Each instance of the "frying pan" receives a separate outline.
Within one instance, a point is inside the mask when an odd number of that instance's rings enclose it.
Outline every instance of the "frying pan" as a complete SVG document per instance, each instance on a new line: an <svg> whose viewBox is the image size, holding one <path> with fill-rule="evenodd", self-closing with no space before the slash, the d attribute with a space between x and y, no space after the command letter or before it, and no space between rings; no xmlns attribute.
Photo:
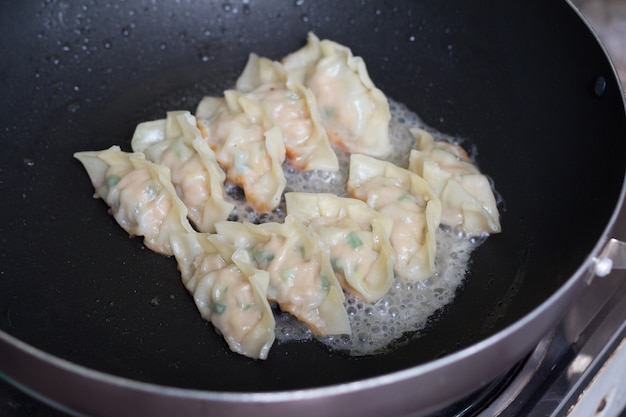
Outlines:
<svg viewBox="0 0 626 417"><path fill-rule="evenodd" d="M483 1L478 8L460 0L388 2L280 1L190 1L66 2L5 1L0 18L0 122L2 139L0 155L0 376L29 392L74 412L98 415L280 415L402 415L434 409L481 387L524 357L559 318L592 277L593 261L612 234L623 202L626 153L624 100L616 73L598 41L568 1ZM73 152L121 145L126 151L137 122L164 117L167 110L193 109L204 94L218 95L233 84L251 51L275 60L303 45L308 31L349 46L367 62L371 78L388 96L409 106L430 126L474 143L480 168L492 178L502 198L502 233L489 238L474 255L466 278L454 301L433 316L426 327L383 355L354 358L330 351L313 341L274 346L267 361L254 361L232 353L210 324L202 320L180 280L174 260L152 253L118 227L101 200L92 199L93 190Z"/></svg>

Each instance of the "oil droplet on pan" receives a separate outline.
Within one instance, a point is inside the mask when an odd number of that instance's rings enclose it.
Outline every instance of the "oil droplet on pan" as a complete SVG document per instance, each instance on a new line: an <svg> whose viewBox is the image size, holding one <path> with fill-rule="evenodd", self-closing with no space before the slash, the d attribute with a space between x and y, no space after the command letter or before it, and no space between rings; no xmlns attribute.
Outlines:
<svg viewBox="0 0 626 417"><path fill-rule="evenodd" d="M602 97L606 93L606 89L607 85L606 80L603 76L598 76L595 81L593 89L594 93L597 97Z"/></svg>
<svg viewBox="0 0 626 417"><path fill-rule="evenodd" d="M78 100L73 100L66 105L66 110L71 113L76 113L80 108L80 101Z"/></svg>

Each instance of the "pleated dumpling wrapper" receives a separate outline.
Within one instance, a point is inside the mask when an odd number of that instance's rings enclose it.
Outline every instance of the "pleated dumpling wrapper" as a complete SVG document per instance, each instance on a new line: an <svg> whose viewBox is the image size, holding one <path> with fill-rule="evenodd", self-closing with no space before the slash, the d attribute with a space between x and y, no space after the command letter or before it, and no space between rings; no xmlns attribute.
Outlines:
<svg viewBox="0 0 626 417"><path fill-rule="evenodd" d="M167 112L167 118L141 123L136 127L131 143L134 152L143 152L148 160L168 167L171 172L171 179L179 196L187 207L189 217L199 231L206 232L215 232L214 222L227 219L233 209L234 205L225 201L223 184L225 179L225 175L208 143L203 139L197 126L195 117L187 111Z"/></svg>
<svg viewBox="0 0 626 417"><path fill-rule="evenodd" d="M304 193L293 192L285 194L288 215L298 218L310 229L329 247L332 267L344 289L356 293L367 301L374 302L386 294L390 288L394 279L393 267L396 257L389 241L393 224L391 220L366 205L363 201L353 198L346 198L324 193Z"/></svg>
<svg viewBox="0 0 626 417"><path fill-rule="evenodd" d="M257 225L250 223L221 222L216 225L218 233L210 238L217 247L221 245L225 257L231 256L238 250L246 250L254 267L268 271L270 279L267 295L269 300L277 302L281 310L288 312L306 324L317 335L350 334L350 328L346 311L343 303L344 295L332 269L327 250L307 228L293 217L287 216L284 223L266 223Z"/></svg>
<svg viewBox="0 0 626 417"><path fill-rule="evenodd" d="M247 201L258 212L269 212L279 205L286 183L282 167L286 154L285 145L281 128L275 124L267 106L257 97L234 90L227 90L224 97L204 97L196 109L196 116L200 130L214 152L219 163L225 169L227 179L242 187Z"/></svg>
<svg viewBox="0 0 626 417"><path fill-rule="evenodd" d="M350 195L366 202L369 207L392 219L393 224L390 242L397 256L394 268L396 275L408 280L423 280L433 275L435 271L435 259L437 247L436 233L441 217L441 203L425 180L414 173L388 162L379 160L365 155L351 155L350 169L347 187Z"/></svg>
<svg viewBox="0 0 626 417"><path fill-rule="evenodd" d="M417 141L417 149L411 151L409 162L409 170L416 173L425 179L440 198L442 205L442 214L441 223L453 228L460 227L465 234L471 236L478 236L486 234L499 233L501 229L497 204L489 179L483 175L460 146L446 142L434 141L432 135L424 130L415 128L410 130Z"/></svg>
<svg viewBox="0 0 626 417"><path fill-rule="evenodd" d="M110 208L111 213L121 227L132 236L143 236L145 246L154 251L169 256L173 255L170 240L171 233L186 233L194 231L187 219L187 209L177 195L171 182L169 169L146 160L143 153L129 153L121 151L120 147L114 146L106 150L81 152L73 154L84 166L95 189L95 197L103 199Z"/></svg>
<svg viewBox="0 0 626 417"><path fill-rule="evenodd" d="M236 89L244 93L252 94L267 105L275 123L280 127L284 138L287 158L291 161L292 165L301 170L316 170L337 171L339 166L337 157L329 141L326 131L322 125L316 99L312 91L288 76L280 63L254 54L250 54L247 64L236 83Z"/></svg>
<svg viewBox="0 0 626 417"><path fill-rule="evenodd" d="M227 263L219 257L217 252L207 239L207 235L195 232L187 218L187 209L177 195L171 182L169 169L146 160L143 153L127 153L115 146L104 151L80 152L74 155L85 167L96 190L96 197L102 198L110 208L112 214L120 226L131 235L143 236L145 245L155 252L176 257L183 282L191 293L203 318L210 320L221 333L232 351L254 358L265 359L275 337L275 325L274 318L266 297L269 280L267 272L251 269L247 263Z"/></svg>
<svg viewBox="0 0 626 417"><path fill-rule="evenodd" d="M354 56L349 48L329 40L320 40L313 33L309 33L307 44L302 48L284 57L282 61L289 77L311 89L316 98L322 122L331 140L350 153L362 153L374 156L385 156L390 150L388 132L390 117L389 103L383 92L375 86L368 73L364 60L360 57Z"/></svg>

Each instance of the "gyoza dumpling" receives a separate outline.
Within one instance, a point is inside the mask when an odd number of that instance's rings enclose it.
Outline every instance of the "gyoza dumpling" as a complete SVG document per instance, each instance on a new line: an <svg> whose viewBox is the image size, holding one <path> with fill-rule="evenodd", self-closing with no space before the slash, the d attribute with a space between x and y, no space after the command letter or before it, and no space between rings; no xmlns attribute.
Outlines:
<svg viewBox="0 0 626 417"><path fill-rule="evenodd" d="M279 62L271 60L267 58L261 57L254 53L251 53L244 69L237 80L235 85L235 89L244 93L248 93L264 85L284 86L287 81L287 76L285 70Z"/></svg>
<svg viewBox="0 0 626 417"><path fill-rule="evenodd" d="M285 72L280 63L251 54L244 70L236 84L236 89L245 93L252 94L268 105L274 121L281 129L285 142L287 157L296 168L303 170L318 170L337 171L339 167L337 157L331 146L324 128L321 123L316 101L313 93L299 82L288 80Z"/></svg>
<svg viewBox="0 0 626 417"><path fill-rule="evenodd" d="M445 142L434 141L432 135L422 129L410 129L417 141L418 149L410 151L409 170L423 177L431 186L441 200L442 206L442 214L441 223L453 227L460 226L467 235L480 235L500 232L501 229L496 201L489 181L478 169L460 146Z"/></svg>
<svg viewBox="0 0 626 417"><path fill-rule="evenodd" d="M349 48L328 40L320 41L313 33L309 33L307 44L301 49L286 56L282 61L290 79L294 80L311 89L316 98L321 117L321 121L327 131L329 138L350 153L362 153L374 156L383 156L389 153L388 125L390 118L389 106L385 95L375 86L370 78L362 58L353 56Z"/></svg>
<svg viewBox="0 0 626 417"><path fill-rule="evenodd" d="M187 219L187 209L178 197L170 180L170 174L167 168L145 160L143 153L128 153L121 151L118 146L113 146L106 151L80 152L73 154L84 166L96 191L95 196L103 199L110 208L112 214L120 226L131 235L144 237L144 244L153 251L167 255L174 255L170 243L170 234L194 231Z"/></svg>
<svg viewBox="0 0 626 417"><path fill-rule="evenodd" d="M392 221L369 207L362 201L351 198L342 198L332 194L286 193L285 196L288 215L298 218L319 236L321 240L329 246L332 267L343 287L350 291L355 291L366 300L373 302L385 295L391 286L394 278L393 269L396 255L391 247L389 239L392 231Z"/></svg>
<svg viewBox="0 0 626 417"><path fill-rule="evenodd" d="M134 152L143 152L148 160L168 167L171 172L171 179L179 196L188 208L188 215L198 230L205 232L214 232L214 222L227 219L234 205L225 201L223 185L225 178L225 174L219 166L213 152L207 143L203 140L197 127L195 117L186 111L167 112L167 118L139 124L134 133L131 143Z"/></svg>
<svg viewBox="0 0 626 417"><path fill-rule="evenodd" d="M250 261L254 267L268 272L270 281L267 293L268 299L276 302L282 310L290 313L308 325L314 333L322 335L349 334L350 330L346 311L343 304L344 295L332 269L327 251L309 230L294 218L287 216L284 223L267 223L256 225L249 223L221 222L216 225L218 234L210 238L215 244L226 243L235 248L247 250ZM235 249L226 249L226 256Z"/></svg>
<svg viewBox="0 0 626 417"><path fill-rule="evenodd" d="M196 113L199 128L213 150L220 165L225 168L227 179L242 187L248 202L259 212L269 212L279 205L286 182L282 168L282 164L285 158L285 147L282 133L279 127L275 125L264 104L255 97L232 90L227 90L224 98L206 97L199 103Z"/></svg>
<svg viewBox="0 0 626 417"><path fill-rule="evenodd" d="M184 285L191 293L195 292L199 280L209 273L223 268L231 263L229 259L228 263L222 255L208 239L209 234L203 233L173 233L170 240L179 271Z"/></svg>
<svg viewBox="0 0 626 417"><path fill-rule="evenodd" d="M436 240L435 236L441 217L441 203L424 179L409 171L393 164L363 155L351 155L350 169L347 187L350 195L366 202L368 206L393 220L393 225L390 242L397 255L394 270L397 275L409 280L420 280L430 277L434 272L434 262L436 254Z"/></svg>
<svg viewBox="0 0 626 417"><path fill-rule="evenodd" d="M270 348L275 338L275 319L266 298L267 287L269 280L267 272L254 269L247 264L239 264L236 260L234 264L228 265L218 270L211 272L200 279L193 294L195 303L203 318L210 320L221 332L232 351L254 358L266 359Z"/></svg>
<svg viewBox="0 0 626 417"><path fill-rule="evenodd" d="M197 306L204 318L211 321L221 332L233 351L255 358L265 358L274 340L274 318L265 297L268 281L267 274L261 271L242 272L238 267L226 264L208 242L201 242L207 236L195 232L187 219L187 211L170 181L168 169L144 159L143 153L123 153L118 146L104 151L75 153L75 157L83 163L96 190L96 196L104 199L120 226L130 234L144 236L144 244L153 251L166 255L176 255L184 284L193 294ZM230 295L225 289L230 288Z"/></svg>
<svg viewBox="0 0 626 417"><path fill-rule="evenodd" d="M208 239L208 235L203 233L172 234L172 246L184 284L193 296L196 305L203 318L211 322L221 333L232 351L253 358L266 359L275 338L275 321L266 297L269 280L267 272L251 268L249 263L226 261L219 252ZM237 255L233 259L240 259L241 256Z"/></svg>

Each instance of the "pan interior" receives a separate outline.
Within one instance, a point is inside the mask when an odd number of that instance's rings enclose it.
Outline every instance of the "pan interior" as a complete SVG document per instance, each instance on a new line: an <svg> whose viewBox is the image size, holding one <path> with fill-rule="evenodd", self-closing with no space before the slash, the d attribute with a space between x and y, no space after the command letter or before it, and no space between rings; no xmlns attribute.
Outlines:
<svg viewBox="0 0 626 417"><path fill-rule="evenodd" d="M466 7L459 0L436 2L373 3L295 2L285 7L283 2L244 3L194 2L158 5L148 2L130 2L107 8L97 4L13 2L0 17L0 49L8 52L0 65L2 148L0 155L0 260L0 328L34 346L78 364L117 375L164 385L220 391L266 391L313 387L370 377L421 364L471 345L517 321L552 295L578 268L605 229L621 192L626 157L625 126L621 89L601 48L566 2L529 1L519 5L494 1L479 10ZM493 236L475 253L467 278L453 303L436 314L428 328L388 354L350 359L312 342L275 345L267 361L254 361L231 353L209 323L203 322L181 282L173 260L152 253L118 227L102 202L89 197L94 193L79 163L71 158L74 151L106 148L115 143L127 150L137 122L164 117L167 110L193 109L204 94L218 94L232 85L251 51L276 59L303 45L308 30L348 46L365 60L373 80L388 96L407 105L432 127L476 144L480 169L492 177L503 198L502 234Z"/></svg>

